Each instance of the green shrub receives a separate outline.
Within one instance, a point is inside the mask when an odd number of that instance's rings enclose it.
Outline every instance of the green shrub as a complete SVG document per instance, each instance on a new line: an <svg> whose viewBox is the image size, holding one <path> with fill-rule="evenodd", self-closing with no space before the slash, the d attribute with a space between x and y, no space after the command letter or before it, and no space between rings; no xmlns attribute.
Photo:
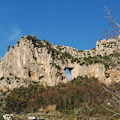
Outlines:
<svg viewBox="0 0 120 120"><path fill-rule="evenodd" d="M50 111L48 110L44 113L48 114Z"/></svg>
<svg viewBox="0 0 120 120"><path fill-rule="evenodd" d="M32 35L28 35L27 38L28 40L32 40L33 36L32 38Z"/></svg>

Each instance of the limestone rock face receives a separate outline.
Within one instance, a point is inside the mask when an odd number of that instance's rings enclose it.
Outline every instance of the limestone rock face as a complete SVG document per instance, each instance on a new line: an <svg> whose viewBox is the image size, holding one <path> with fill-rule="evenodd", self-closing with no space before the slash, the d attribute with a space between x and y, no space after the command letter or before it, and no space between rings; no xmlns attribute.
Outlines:
<svg viewBox="0 0 120 120"><path fill-rule="evenodd" d="M44 40L43 41L37 40L30 40L26 37L22 37L17 43L16 45L11 48L10 49L1 60L0 63L0 89L12 89L16 87L24 86L28 86L31 83L35 83L37 82L41 84L46 85L53 86L63 82L63 83L67 83L67 79L65 71L67 68L71 73L71 79L78 77L76 76L81 76L85 77L85 76L98 78L100 82L107 84L120 81L120 71L117 66L111 67L111 66L107 69L106 70L105 65L102 61L97 62L93 61L89 61L89 59L94 58L97 56L106 56L111 55L120 51L120 38L119 36L116 38L112 38L108 40L103 40L97 41L96 46L94 49L90 50L81 51L71 47L56 45L51 44L48 42ZM115 57L114 60L115 62Z"/></svg>

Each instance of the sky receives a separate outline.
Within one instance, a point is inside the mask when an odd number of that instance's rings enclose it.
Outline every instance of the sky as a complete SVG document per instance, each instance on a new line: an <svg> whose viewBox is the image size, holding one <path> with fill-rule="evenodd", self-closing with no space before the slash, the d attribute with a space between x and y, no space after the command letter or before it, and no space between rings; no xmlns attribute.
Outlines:
<svg viewBox="0 0 120 120"><path fill-rule="evenodd" d="M104 29L108 28L109 30L110 28L109 24L107 20L104 16L105 15L104 8L101 2L106 5L109 9L112 7L114 16L120 15L119 14L119 10L115 8L118 8L120 4L120 0L1 0L0 3L0 57L1 58L4 56L7 51L7 47L10 45L11 47L16 44L18 40L20 40L21 36L26 36L30 34L33 35L37 36L37 38L42 40L45 39L51 43L57 45L61 45L73 47L80 50L84 50L91 49L95 47L97 41L103 38ZM66 74L68 79L71 77L69 71L67 70Z"/></svg>
<svg viewBox="0 0 120 120"><path fill-rule="evenodd" d="M110 8L111 7L115 10L117 5L119 5L120 1L120 0L100 0L87 0L5 0L1 0L0 3L0 42L1 40L0 49L0 58L3 57L7 50L8 45L12 46L16 44L18 40L20 40L21 36L26 36L29 35L27 34L36 35L38 39L45 39L51 43L57 45L61 45L70 46L75 48L81 50L91 49L95 47L97 41L103 38L104 29L109 28L109 24L107 20L104 17L105 13L103 12L104 8L101 2L103 3ZM115 14L116 15L119 11L116 11Z"/></svg>

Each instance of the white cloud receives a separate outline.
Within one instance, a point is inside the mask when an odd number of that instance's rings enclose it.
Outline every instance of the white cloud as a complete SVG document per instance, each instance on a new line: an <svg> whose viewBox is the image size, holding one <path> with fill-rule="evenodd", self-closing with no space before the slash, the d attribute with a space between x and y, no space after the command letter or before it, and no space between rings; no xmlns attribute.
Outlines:
<svg viewBox="0 0 120 120"><path fill-rule="evenodd" d="M0 27L0 42L1 40L0 49L0 56L3 57L7 50L7 46L10 45L11 46L15 45L18 40L19 40L22 35L21 36L21 31L18 26L17 24L1 24Z"/></svg>
<svg viewBox="0 0 120 120"><path fill-rule="evenodd" d="M68 81L72 80L71 79L71 74L66 74Z"/></svg>
<svg viewBox="0 0 120 120"><path fill-rule="evenodd" d="M2 24L0 27L0 32L1 34L0 39L5 39L3 40L10 42L8 41L12 41L16 40L17 41L21 36L21 31L18 26L17 24Z"/></svg>
<svg viewBox="0 0 120 120"><path fill-rule="evenodd" d="M8 38L9 41L18 40L19 39L21 35L21 31L18 27L17 25L10 25L11 33L9 37Z"/></svg>

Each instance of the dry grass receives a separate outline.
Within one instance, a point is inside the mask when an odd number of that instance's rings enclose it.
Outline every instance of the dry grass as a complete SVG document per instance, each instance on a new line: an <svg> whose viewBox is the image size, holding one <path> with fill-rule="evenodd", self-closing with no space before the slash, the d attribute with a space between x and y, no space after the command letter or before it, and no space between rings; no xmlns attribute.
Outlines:
<svg viewBox="0 0 120 120"><path fill-rule="evenodd" d="M56 109L56 105L50 105L45 108L45 110L42 106L38 111L40 112L51 111L55 111Z"/></svg>

